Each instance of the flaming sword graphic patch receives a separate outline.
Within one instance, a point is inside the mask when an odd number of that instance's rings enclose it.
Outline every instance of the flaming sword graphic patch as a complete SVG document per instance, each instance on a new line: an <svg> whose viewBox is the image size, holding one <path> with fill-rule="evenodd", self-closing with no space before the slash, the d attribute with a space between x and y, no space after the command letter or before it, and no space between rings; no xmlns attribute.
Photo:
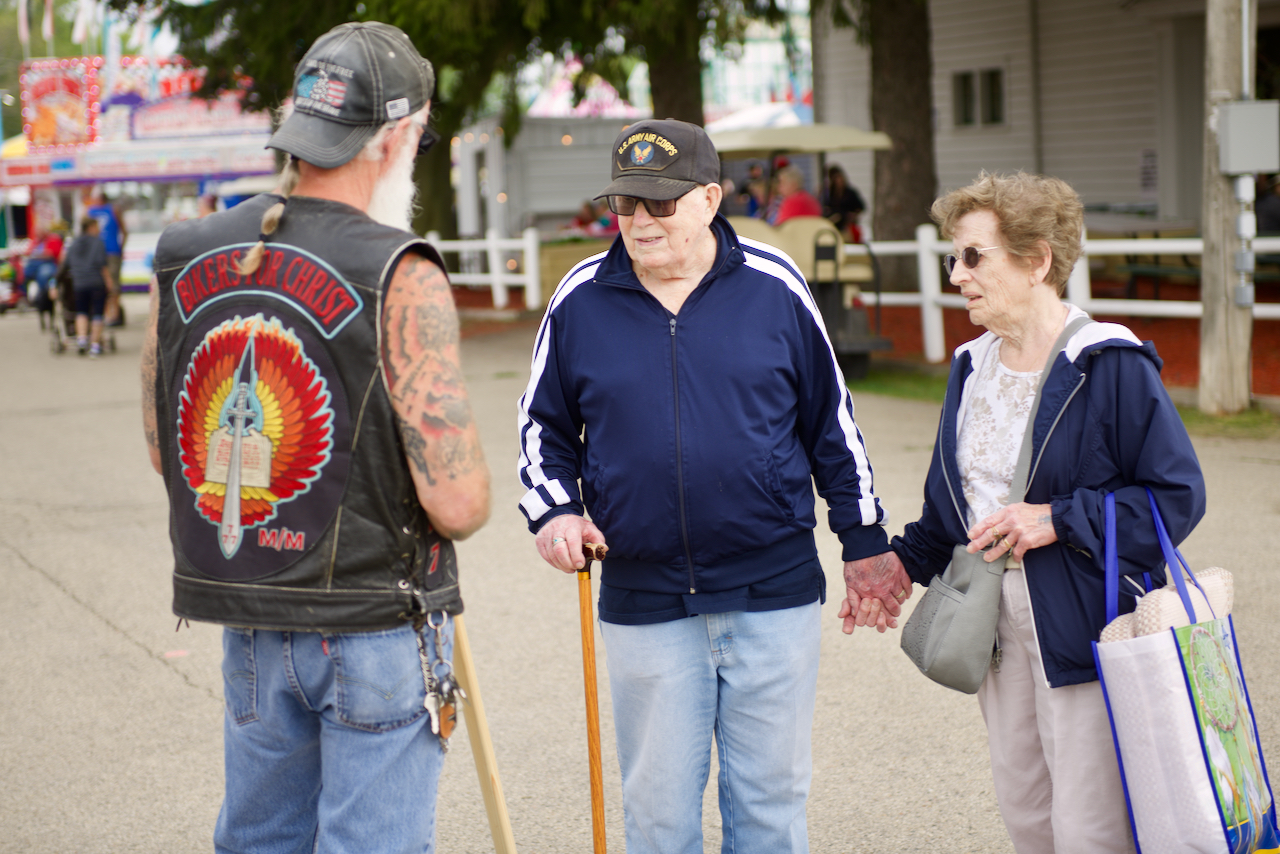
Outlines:
<svg viewBox="0 0 1280 854"><path fill-rule="evenodd" d="M279 505L307 493L332 456L334 434L332 402L327 383L314 362L308 358L296 333L259 313L247 318L237 316L212 328L195 349L182 384L177 416L177 441L183 477L196 495L196 510L214 527L222 557L232 559L244 543L244 531L274 519Z"/></svg>

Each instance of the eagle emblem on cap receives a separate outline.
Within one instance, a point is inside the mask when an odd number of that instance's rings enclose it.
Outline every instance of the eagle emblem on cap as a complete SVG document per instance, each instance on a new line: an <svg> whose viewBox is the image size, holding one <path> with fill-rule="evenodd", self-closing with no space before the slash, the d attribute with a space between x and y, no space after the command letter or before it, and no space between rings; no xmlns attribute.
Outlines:
<svg viewBox="0 0 1280 854"><path fill-rule="evenodd" d="M631 159L634 165L641 166L647 164L653 159L653 144L638 143L632 148Z"/></svg>

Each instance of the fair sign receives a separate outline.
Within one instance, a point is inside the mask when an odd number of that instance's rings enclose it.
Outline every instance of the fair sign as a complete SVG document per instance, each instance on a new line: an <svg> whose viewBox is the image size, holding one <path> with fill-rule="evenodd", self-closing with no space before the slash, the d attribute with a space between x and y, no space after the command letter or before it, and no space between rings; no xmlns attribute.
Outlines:
<svg viewBox="0 0 1280 854"><path fill-rule="evenodd" d="M100 95L99 74L104 59L96 56L32 61L24 63L20 74L23 126L31 154L71 152L94 142L97 136Z"/></svg>

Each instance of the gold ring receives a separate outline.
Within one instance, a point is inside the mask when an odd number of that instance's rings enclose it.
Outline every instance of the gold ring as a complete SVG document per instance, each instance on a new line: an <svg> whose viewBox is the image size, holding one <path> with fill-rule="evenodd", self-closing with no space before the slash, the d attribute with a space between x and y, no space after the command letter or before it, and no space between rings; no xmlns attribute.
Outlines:
<svg viewBox="0 0 1280 854"><path fill-rule="evenodd" d="M901 591L899 593L895 593L895 598L899 601L903 601L906 597L906 591Z"/></svg>

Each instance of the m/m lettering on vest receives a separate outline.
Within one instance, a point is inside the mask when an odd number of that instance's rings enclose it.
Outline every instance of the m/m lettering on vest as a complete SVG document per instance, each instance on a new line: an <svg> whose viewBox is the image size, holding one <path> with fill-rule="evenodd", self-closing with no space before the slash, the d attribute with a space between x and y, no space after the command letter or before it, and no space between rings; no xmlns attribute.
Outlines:
<svg viewBox="0 0 1280 854"><path fill-rule="evenodd" d="M305 532L299 531L291 531L287 528L273 529L260 528L258 532L258 546L276 550L305 551Z"/></svg>
<svg viewBox="0 0 1280 854"><path fill-rule="evenodd" d="M205 305L240 292L273 297L289 304L309 319L326 338L331 338L362 308L363 301L357 291L325 262L300 250L286 246L273 246L266 248L259 269L247 277L238 273L240 257L250 249L251 244L236 244L207 253L191 261L174 281L173 289L183 321L188 323Z"/></svg>

